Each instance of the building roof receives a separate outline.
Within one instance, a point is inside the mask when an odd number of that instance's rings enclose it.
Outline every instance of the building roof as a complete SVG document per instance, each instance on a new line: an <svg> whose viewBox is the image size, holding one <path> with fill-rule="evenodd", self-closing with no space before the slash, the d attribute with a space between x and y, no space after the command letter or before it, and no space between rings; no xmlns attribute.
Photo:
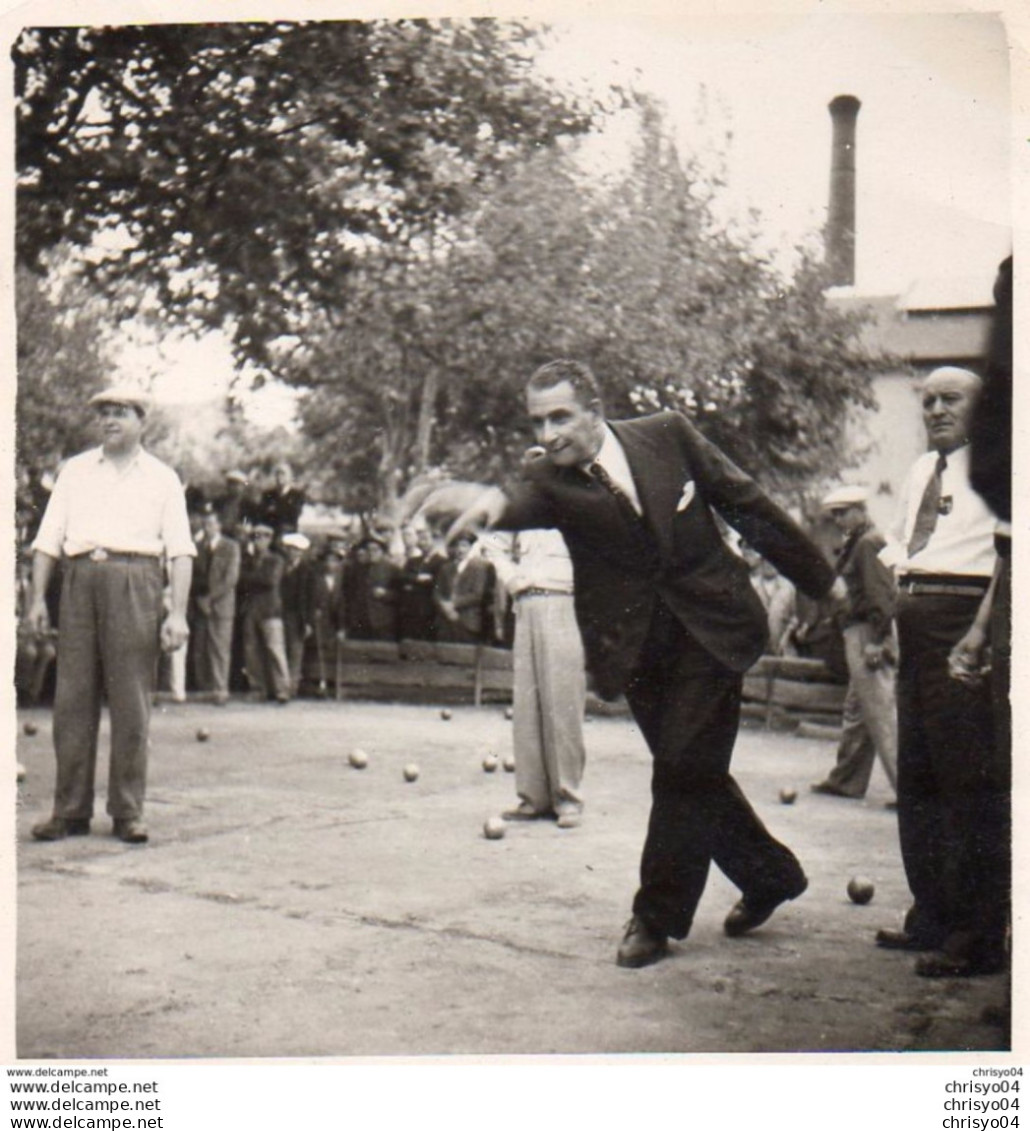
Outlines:
<svg viewBox="0 0 1030 1131"><path fill-rule="evenodd" d="M952 288L949 301L944 287L935 291L933 285L914 284L904 295L860 295L852 290L835 289L828 294L829 301L840 310L865 311L871 316L861 335L862 345L874 352L886 352L914 365L936 365L948 362L971 362L983 356L989 331L993 304L990 293L973 304L947 305L962 295L969 299L969 292L958 287ZM940 305L925 305L935 292L943 300Z"/></svg>

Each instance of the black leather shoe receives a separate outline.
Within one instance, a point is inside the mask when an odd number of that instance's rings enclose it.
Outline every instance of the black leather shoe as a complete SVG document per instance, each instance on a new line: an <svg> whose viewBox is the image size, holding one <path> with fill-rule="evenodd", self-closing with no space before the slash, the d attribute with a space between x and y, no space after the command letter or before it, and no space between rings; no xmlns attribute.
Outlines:
<svg viewBox="0 0 1030 1131"><path fill-rule="evenodd" d="M782 903L797 898L807 889L808 880L803 876L797 886L773 898L749 899L746 895L734 905L724 922L724 933L730 937L739 937L765 923Z"/></svg>
<svg viewBox="0 0 1030 1131"><path fill-rule="evenodd" d="M923 955L916 961L915 973L921 977L934 978L983 976L1000 973L1005 967L1004 959L994 958L953 957L942 952L936 951Z"/></svg>
<svg viewBox="0 0 1030 1131"><path fill-rule="evenodd" d="M640 968L658 961L668 954L667 936L653 930L639 917L635 915L628 922L623 939L618 949L616 961L618 966L628 968Z"/></svg>
<svg viewBox="0 0 1030 1131"><path fill-rule="evenodd" d="M530 821L554 819L555 815L551 810L539 810L535 808L528 801L521 801L516 807L502 812L502 819L506 821Z"/></svg>
<svg viewBox="0 0 1030 1131"><path fill-rule="evenodd" d="M56 817L52 817L47 820L37 823L31 830L31 835L35 840L44 841L54 841L62 839L68 836L79 836L90 835L90 819L72 819Z"/></svg>
<svg viewBox="0 0 1030 1131"><path fill-rule="evenodd" d="M877 931L875 937L876 945L886 949L900 950L916 952L921 951L931 951L936 949L935 944L920 937L909 933L903 929L894 929L886 928Z"/></svg>
<svg viewBox="0 0 1030 1131"><path fill-rule="evenodd" d="M137 819L115 819L113 823L113 834L119 839L127 843L146 843L149 838L148 830L143 822Z"/></svg>

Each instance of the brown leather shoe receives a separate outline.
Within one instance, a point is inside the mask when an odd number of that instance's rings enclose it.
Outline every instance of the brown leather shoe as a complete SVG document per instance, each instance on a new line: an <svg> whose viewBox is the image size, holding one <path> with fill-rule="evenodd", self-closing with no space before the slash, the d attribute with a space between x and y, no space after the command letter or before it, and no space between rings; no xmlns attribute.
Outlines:
<svg viewBox="0 0 1030 1131"><path fill-rule="evenodd" d="M129 843L144 843L148 841L149 837L148 831L144 823L137 819L132 818L128 819L114 819L113 824L113 835L124 842Z"/></svg>
<svg viewBox="0 0 1030 1131"><path fill-rule="evenodd" d="M909 932L903 929L884 928L877 931L875 937L876 945L882 948L915 952L922 951L932 951L936 949L935 944Z"/></svg>
<svg viewBox="0 0 1030 1131"><path fill-rule="evenodd" d="M724 933L730 937L738 937L753 930L767 921L778 907L784 902L798 898L807 889L808 881L803 875L795 886L775 897L759 899L744 897L735 904L724 922Z"/></svg>
<svg viewBox="0 0 1030 1131"><path fill-rule="evenodd" d="M618 948L616 962L618 966L628 968L640 968L658 961L668 954L667 936L652 929L639 917L634 915L627 924L623 940Z"/></svg>
<svg viewBox="0 0 1030 1131"><path fill-rule="evenodd" d="M90 835L90 819L62 818L54 816L33 826L31 833L32 838L39 841L54 841L62 839L68 836L79 836Z"/></svg>

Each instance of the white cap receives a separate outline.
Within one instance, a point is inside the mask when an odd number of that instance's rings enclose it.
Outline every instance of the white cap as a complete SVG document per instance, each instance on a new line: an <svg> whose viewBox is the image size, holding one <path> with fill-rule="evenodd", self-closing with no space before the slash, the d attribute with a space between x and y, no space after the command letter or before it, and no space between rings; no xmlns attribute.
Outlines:
<svg viewBox="0 0 1030 1131"><path fill-rule="evenodd" d="M865 486L854 484L856 485L843 485L830 491L822 500L822 507L827 510L840 509L856 505L864 505L868 499L868 490Z"/></svg>
<svg viewBox="0 0 1030 1131"><path fill-rule="evenodd" d="M310 547L310 541L306 536L300 533L294 532L282 536L281 541L282 545L304 551Z"/></svg>
<svg viewBox="0 0 1030 1131"><path fill-rule="evenodd" d="M149 410L151 402L149 395L139 387L127 384L111 385L91 396L88 402L90 406L105 404L127 405L136 409L144 417Z"/></svg>

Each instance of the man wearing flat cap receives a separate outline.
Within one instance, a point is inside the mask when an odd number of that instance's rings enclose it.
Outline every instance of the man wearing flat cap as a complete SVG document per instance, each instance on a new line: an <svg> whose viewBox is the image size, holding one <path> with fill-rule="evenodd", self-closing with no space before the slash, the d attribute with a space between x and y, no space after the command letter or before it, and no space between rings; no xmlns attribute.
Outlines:
<svg viewBox="0 0 1030 1131"><path fill-rule="evenodd" d="M897 783L897 722L895 684L896 651L893 638L894 584L892 574L878 557L886 542L867 514L867 490L859 485L844 485L828 493L821 504L843 536L836 572L847 585L848 598L835 617L842 634L849 679L844 708L844 725L835 765L825 780L811 785L814 793L858 800L865 796L877 755L893 790Z"/></svg>
<svg viewBox="0 0 1030 1131"><path fill-rule="evenodd" d="M240 584L244 662L249 686L254 700L261 702L273 697L281 705L290 701L290 685L285 639L281 585L285 562L272 547L274 531L270 524L258 523L253 527L251 552L245 555L241 569Z"/></svg>
<svg viewBox="0 0 1030 1131"><path fill-rule="evenodd" d="M149 401L137 388L116 385L90 398L101 432L101 445L68 460L58 477L34 544L32 594L26 618L29 627L38 632L46 626L45 589L58 560L63 566L53 730L57 767L53 813L31 830L34 839L48 841L89 833L93 813L95 769L102 694L107 698L112 728L107 804L115 836L130 844L148 840L143 814L147 767L149 721L159 649L171 652L185 645L187 635L186 609L195 551L188 520L183 487L175 472L140 445ZM163 617L164 562L170 573L170 609Z"/></svg>
<svg viewBox="0 0 1030 1131"><path fill-rule="evenodd" d="M310 564L307 555L310 548L310 540L298 531L282 535L281 542L286 559L280 586L285 644L291 695L297 696L303 672L303 661L306 643L312 633L313 617L311 597L312 578Z"/></svg>

